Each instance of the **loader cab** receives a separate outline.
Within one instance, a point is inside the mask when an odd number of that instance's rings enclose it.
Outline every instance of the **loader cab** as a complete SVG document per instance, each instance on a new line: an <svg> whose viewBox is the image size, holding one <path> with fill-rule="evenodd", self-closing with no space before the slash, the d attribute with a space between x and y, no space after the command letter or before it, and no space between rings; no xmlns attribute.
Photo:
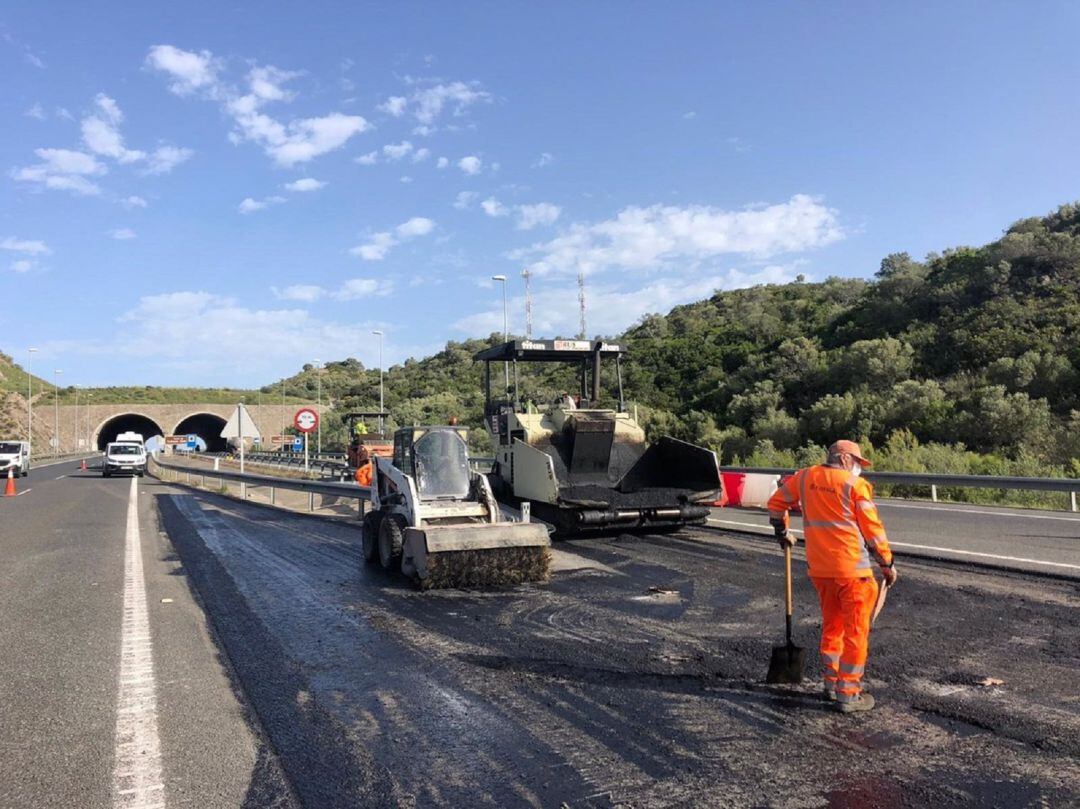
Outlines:
<svg viewBox="0 0 1080 809"><path fill-rule="evenodd" d="M420 499L464 499L470 491L471 481L467 443L467 428L454 426L403 427L395 432L393 446L393 465L414 479Z"/></svg>
<svg viewBox="0 0 1080 809"><path fill-rule="evenodd" d="M604 414L608 420L626 411L620 358L626 353L622 346L604 341L570 340L515 340L478 352L473 359L485 362L485 417L488 429L501 446L510 445L514 439L525 440L525 431L521 423L532 411L551 419L555 429L561 430L571 413L577 420L586 421L589 413ZM572 389L547 392L549 401L522 400L517 365L522 362L560 363L574 367L576 379ZM614 360L617 389L613 392L604 391L601 384L603 360ZM505 376L511 382L504 394L493 394L493 380L499 380ZM506 371L497 367L505 363Z"/></svg>
<svg viewBox="0 0 1080 809"><path fill-rule="evenodd" d="M392 453L392 439L384 430L390 414L382 411L363 411L344 414L343 419L348 430L349 440L346 449L346 457L351 469L355 470L375 456L390 457Z"/></svg>

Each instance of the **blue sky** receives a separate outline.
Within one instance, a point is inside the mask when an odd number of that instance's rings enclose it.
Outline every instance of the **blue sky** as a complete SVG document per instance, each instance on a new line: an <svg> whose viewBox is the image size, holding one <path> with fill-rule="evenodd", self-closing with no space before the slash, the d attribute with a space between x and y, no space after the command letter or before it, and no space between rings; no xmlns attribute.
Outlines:
<svg viewBox="0 0 1080 809"><path fill-rule="evenodd" d="M645 314L710 295L711 290L806 277L871 276L883 255L903 249L915 254L994 239L1010 222L1079 198L1076 41L1080 10L1075 4L657 3L305 3L76 4L9 4L0 19L0 280L0 348L24 362L28 345L39 347L35 369L62 368L68 384L259 385L293 372L302 362L350 357L377 364L376 328L384 331L387 364L436 350L446 342L502 329L501 293L491 274L508 275L512 330L524 330L522 268L533 272L535 336L577 332L576 274L586 274L590 333L615 333Z"/></svg>

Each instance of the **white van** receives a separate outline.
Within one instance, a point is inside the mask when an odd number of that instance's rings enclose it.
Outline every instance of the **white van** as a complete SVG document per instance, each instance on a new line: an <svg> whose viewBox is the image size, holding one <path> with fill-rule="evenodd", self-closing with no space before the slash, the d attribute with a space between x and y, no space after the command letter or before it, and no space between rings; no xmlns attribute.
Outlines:
<svg viewBox="0 0 1080 809"><path fill-rule="evenodd" d="M102 477L108 477L114 474L132 474L142 477L145 472L147 458L144 446L138 443L126 442L112 442L107 445L102 462Z"/></svg>
<svg viewBox="0 0 1080 809"><path fill-rule="evenodd" d="M15 477L26 477L30 470L30 451L29 444L24 441L0 441L0 477L7 477L9 470Z"/></svg>

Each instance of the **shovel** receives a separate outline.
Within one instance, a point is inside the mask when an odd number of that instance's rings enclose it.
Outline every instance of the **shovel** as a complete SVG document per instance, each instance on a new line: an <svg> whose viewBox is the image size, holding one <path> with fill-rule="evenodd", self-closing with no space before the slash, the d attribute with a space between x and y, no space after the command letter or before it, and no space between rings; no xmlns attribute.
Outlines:
<svg viewBox="0 0 1080 809"><path fill-rule="evenodd" d="M791 546L785 546L786 597L786 645L773 647L766 682L770 684L798 684L802 682L804 665L805 650L794 645L792 634L793 596L791 561L792 551Z"/></svg>

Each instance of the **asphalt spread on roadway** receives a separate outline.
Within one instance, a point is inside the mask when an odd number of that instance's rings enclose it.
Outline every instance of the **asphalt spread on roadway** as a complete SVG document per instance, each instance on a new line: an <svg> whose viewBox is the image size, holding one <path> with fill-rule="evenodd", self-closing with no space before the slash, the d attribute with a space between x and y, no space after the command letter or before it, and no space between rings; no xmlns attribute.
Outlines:
<svg viewBox="0 0 1080 809"><path fill-rule="evenodd" d="M843 807L1058 806L1080 800L1079 593L1076 583L944 564L908 562L873 635L867 683L880 705L868 715L840 716L819 695L813 662L800 689L762 685L771 646L782 640L782 557L770 541L705 529L661 535L600 537L559 543L553 582L486 592L417 592L399 577L362 564L356 523L318 519L152 483L162 524L199 596L236 679L300 801L307 806L826 806ZM813 589L800 568L796 581L796 637L814 659L819 622Z"/></svg>

